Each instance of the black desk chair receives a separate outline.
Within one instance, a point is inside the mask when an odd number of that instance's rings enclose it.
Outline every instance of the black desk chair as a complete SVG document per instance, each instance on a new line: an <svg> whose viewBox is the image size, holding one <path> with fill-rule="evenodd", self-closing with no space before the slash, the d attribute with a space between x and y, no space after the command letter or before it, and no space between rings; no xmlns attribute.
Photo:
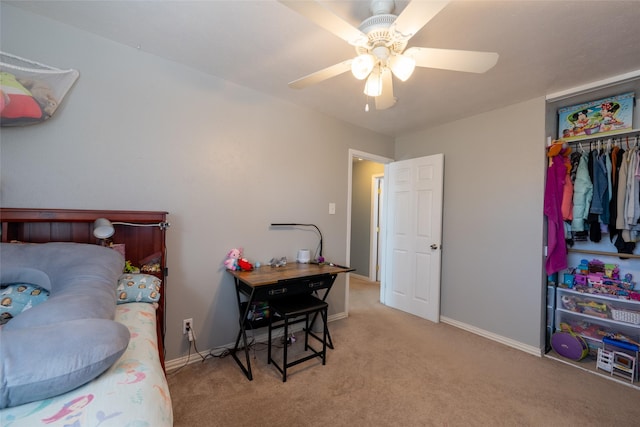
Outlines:
<svg viewBox="0 0 640 427"><path fill-rule="evenodd" d="M328 304L310 294L306 295L298 295L270 301L270 316L268 332L268 364L273 363L275 367L279 370L283 378L283 382L286 382L287 372L287 368L312 359L316 357L320 357L324 366L326 362L327 335L328 331L327 322ZM287 354L287 341L289 334L289 326L301 322L305 322L305 351L309 350L313 353L288 363ZM284 334L285 340L283 353L282 368L271 358L272 350L272 331L280 327L284 327ZM316 317L320 312L323 328L322 339L310 330L310 315ZM322 343L322 351L317 351L309 345L309 335Z"/></svg>

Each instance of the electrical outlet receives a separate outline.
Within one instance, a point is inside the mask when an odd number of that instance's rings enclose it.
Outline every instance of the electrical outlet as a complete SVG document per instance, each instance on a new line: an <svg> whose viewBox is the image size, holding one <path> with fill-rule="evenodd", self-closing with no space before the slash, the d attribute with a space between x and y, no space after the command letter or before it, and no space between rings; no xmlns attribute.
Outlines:
<svg viewBox="0 0 640 427"><path fill-rule="evenodd" d="M182 331L183 329L183 335L186 335L188 332L187 327L188 325L190 329L191 328L193 327L193 318L183 319L183 326Z"/></svg>

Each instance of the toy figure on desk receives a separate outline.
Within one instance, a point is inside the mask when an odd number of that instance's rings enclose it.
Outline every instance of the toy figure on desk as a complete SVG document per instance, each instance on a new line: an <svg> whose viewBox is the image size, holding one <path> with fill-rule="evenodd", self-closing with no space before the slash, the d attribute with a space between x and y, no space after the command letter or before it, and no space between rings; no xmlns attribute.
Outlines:
<svg viewBox="0 0 640 427"><path fill-rule="evenodd" d="M287 259L286 257L285 257L278 258L273 258L269 261L268 265L272 267L279 267L286 266L287 264Z"/></svg>
<svg viewBox="0 0 640 427"><path fill-rule="evenodd" d="M247 259L242 257L243 252L243 248L232 248L227 255L227 258L224 262L224 266L229 270L235 271L238 270L245 271L249 271L253 270L253 266Z"/></svg>
<svg viewBox="0 0 640 427"><path fill-rule="evenodd" d="M245 258L240 258L237 263L238 265L238 269L242 270L243 271L249 271L253 270L253 265Z"/></svg>
<svg viewBox="0 0 640 427"><path fill-rule="evenodd" d="M232 248L227 255L227 259L224 262L225 267L230 270L234 271L239 269L238 260L241 258L242 254L242 248Z"/></svg>

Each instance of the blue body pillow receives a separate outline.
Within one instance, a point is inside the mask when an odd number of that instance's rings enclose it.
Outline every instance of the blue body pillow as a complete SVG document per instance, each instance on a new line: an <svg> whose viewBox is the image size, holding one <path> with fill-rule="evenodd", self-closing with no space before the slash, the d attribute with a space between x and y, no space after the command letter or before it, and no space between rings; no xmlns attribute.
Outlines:
<svg viewBox="0 0 640 427"><path fill-rule="evenodd" d="M18 244L2 243L0 247L0 260L2 267L0 282L4 284L21 282L32 283L50 291L50 296L48 300L19 314L0 328L0 408L14 406L55 396L79 387L101 374L117 360L125 350L130 338L128 328L114 321L116 302L116 284L124 266L124 258L116 251L95 245L70 243Z"/></svg>

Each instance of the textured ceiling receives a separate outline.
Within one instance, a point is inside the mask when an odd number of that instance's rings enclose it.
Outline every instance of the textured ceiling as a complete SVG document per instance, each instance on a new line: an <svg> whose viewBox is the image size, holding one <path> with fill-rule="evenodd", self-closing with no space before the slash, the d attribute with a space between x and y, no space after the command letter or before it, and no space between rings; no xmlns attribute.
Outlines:
<svg viewBox="0 0 640 427"><path fill-rule="evenodd" d="M275 0L243 1L33 1L5 2L162 57L179 62L218 77L321 112L386 135L395 136L469 116L565 89L640 69L640 2L631 1L452 1L408 42L410 46L492 51L500 54L497 65L485 74L477 74L418 68L407 82L394 81L394 93L398 100L395 106L387 110L365 112L364 84L346 73L302 90L289 89L288 82L355 56L353 47ZM331 10L355 26L370 15L368 1L320 1ZM406 6L407 1L396 1L396 15Z"/></svg>

